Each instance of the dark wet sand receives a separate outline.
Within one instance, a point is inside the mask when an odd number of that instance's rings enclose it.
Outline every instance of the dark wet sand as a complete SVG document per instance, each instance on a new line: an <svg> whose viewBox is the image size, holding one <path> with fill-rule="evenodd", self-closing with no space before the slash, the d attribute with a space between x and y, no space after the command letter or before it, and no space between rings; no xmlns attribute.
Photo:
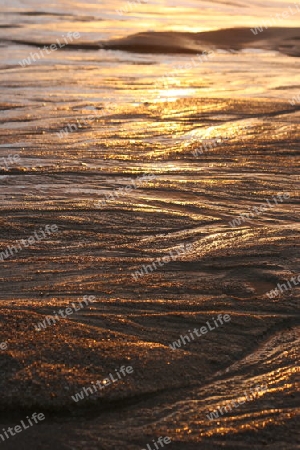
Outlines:
<svg viewBox="0 0 300 450"><path fill-rule="evenodd" d="M55 223L59 229L58 233L1 263L1 341L8 341L8 349L0 353L1 375L1 428L15 425L30 412L45 412L46 422L4 442L3 448L12 449L118 449L139 450L158 436L170 436L173 450L219 449L299 449L299 288L290 290L271 300L266 292L299 272L299 109L284 102L190 99L167 104L127 107L108 117L104 116L90 127L107 142L94 152L82 147L79 154L85 165L78 165L78 149L70 141L91 128L71 134L58 149L51 141L51 133L43 140L43 130L49 126L53 132L65 124L48 117L40 128L26 123L22 110L17 111L25 141L36 144L21 150L23 160L44 162L2 171L2 208L0 214L1 248L28 237L38 228ZM166 118L174 125L180 123L186 133L198 124L232 124L248 118L257 120L242 136L238 135L199 159L190 152L200 144L174 141L173 147L163 145L165 128L157 128L157 141L150 146L146 139L147 129L153 122L163 124ZM124 179L150 171L158 171L156 180L100 210L95 203ZM104 378L118 367L131 364L134 374L77 404L69 397L93 381ZM173 249L180 243L194 243L194 251L135 282L131 275L134 270ZM250 206L258 205L279 192L290 192L289 200L249 223L234 229L227 223ZM33 325L52 312L79 300L86 294L96 296L97 302L44 331L37 332ZM168 345L194 327L199 327L219 314L230 314L231 322L175 351ZM258 384L268 385L266 394L211 422L205 415ZM144 136L131 128L124 142L124 129L107 131L108 124L119 123L133 124L139 117L145 122ZM0 135L7 145L14 145L15 136L9 120L4 120ZM8 113L12 105L2 104L2 109ZM101 169L92 166L102 161Z"/></svg>
<svg viewBox="0 0 300 450"><path fill-rule="evenodd" d="M188 53L195 54L208 49L222 49L230 51L234 50L238 51L244 49L260 49L278 51L286 55L296 57L300 56L300 28L289 28L273 27L266 29L264 28L262 32L253 33L250 28L231 28L198 33L171 31L161 32L153 31L137 33L120 39L98 42L88 42L80 39L75 42L70 42L68 46L58 50L95 50L103 48L107 50L119 50L142 53L161 53L165 54L180 53ZM47 45L49 48L55 41L31 39L12 39L1 38L3 45L11 43L41 47Z"/></svg>
<svg viewBox="0 0 300 450"><path fill-rule="evenodd" d="M255 34L248 28L237 28L225 29L199 33L177 32L146 32L140 33L104 44L104 48L141 52L176 53L197 53L201 50L207 50L207 48L215 48L227 50L240 50L248 48L271 50L276 50L288 55L294 56L300 56L300 28L286 28L275 27L266 29Z"/></svg>

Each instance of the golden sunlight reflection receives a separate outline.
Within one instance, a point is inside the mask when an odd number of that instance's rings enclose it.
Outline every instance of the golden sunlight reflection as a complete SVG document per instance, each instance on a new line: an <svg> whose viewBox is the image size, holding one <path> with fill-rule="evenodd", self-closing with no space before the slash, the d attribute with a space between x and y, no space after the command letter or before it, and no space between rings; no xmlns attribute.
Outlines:
<svg viewBox="0 0 300 450"><path fill-rule="evenodd" d="M2 305L0 313L1 339L7 348L0 347L1 387L2 426L33 407L50 415L46 425L26 434L8 448L93 450L100 449L160 450L153 441L167 435L173 443L162 450L259 449L294 450L291 434L298 430L299 406L299 285L292 283L299 271L299 196L300 88L299 84L300 50L299 13L274 29L268 28L256 34L249 29L287 6L289 0L98 0L56 0L44 3L37 0L3 0L0 17L0 82L1 86L0 167L0 261ZM79 32L81 37L42 56L39 52L68 32ZM122 372L130 362L132 369L123 377ZM263 384L267 387L255 394L254 388ZM57 232L45 234L54 224Z"/></svg>
<svg viewBox="0 0 300 450"><path fill-rule="evenodd" d="M192 96L196 93L196 90L191 88L174 88L172 89L168 89L159 91L158 97L155 101L162 102L166 102L175 101L183 97Z"/></svg>

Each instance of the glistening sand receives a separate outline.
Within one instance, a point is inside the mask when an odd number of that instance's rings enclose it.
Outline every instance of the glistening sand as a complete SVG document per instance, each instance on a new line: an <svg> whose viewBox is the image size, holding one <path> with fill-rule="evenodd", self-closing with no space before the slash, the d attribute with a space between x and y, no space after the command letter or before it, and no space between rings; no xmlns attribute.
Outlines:
<svg viewBox="0 0 300 450"><path fill-rule="evenodd" d="M268 30L256 38L249 30L264 18L287 7L287 2L248 6L191 1L189 7L175 1L166 8L152 3L137 6L128 16L119 17L115 11L123 2L83 3L64 1L43 5L32 0L2 5L0 81L1 85L0 156L19 153L20 164L1 170L0 252L47 224L57 224L59 232L1 263L1 341L8 341L8 349L0 352L1 429L18 424L30 412L43 412L47 420L2 444L8 449L140 450L160 435L172 438L169 450L252 449L299 449L299 287L270 300L267 293L299 272L299 104L291 105L290 100L300 92L297 17L281 25L281 30ZM53 42L67 31L79 31L82 36L76 48L58 51L24 69L17 62L39 49L35 46ZM135 373L77 404L70 397L96 379L101 380L122 365L132 365ZM33 326L47 314L81 300L84 295L95 295L99 301L40 333ZM201 326L219 314L230 314L231 322L173 352L168 345L191 329ZM131 275L137 268L167 254L179 244L193 243L193 251L135 282ZM228 221L282 192L290 192L290 199L238 228L231 228ZM262 383L269 388L262 396L237 408L217 420L209 421L205 415ZM99 209L99 201L109 192L146 173L156 174L156 179ZM201 50L214 50L215 58L170 77L166 86L164 75L180 65L187 64ZM62 128L94 113L97 118L61 139L56 135ZM207 139L221 139L220 144L196 158L192 153ZM237 27L238 31L213 32L207 36L189 33ZM100 40L107 49L98 49Z"/></svg>

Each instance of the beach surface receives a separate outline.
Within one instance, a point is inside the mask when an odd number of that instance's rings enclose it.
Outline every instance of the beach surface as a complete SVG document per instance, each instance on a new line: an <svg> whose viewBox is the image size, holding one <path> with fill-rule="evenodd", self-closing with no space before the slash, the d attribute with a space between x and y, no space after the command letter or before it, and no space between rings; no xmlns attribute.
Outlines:
<svg viewBox="0 0 300 450"><path fill-rule="evenodd" d="M122 1L97 5L64 1L47 7L28 0L23 6L17 1L3 6L0 31L0 185L0 274L1 280L0 341L7 344L0 351L1 387L0 430L16 425L34 412L45 414L45 421L1 443L7 449L107 450L155 448L153 443L161 436L171 438L170 450L252 449L295 450L300 448L299 419L300 405L299 344L300 338L299 285L291 281L300 275L299 240L299 149L300 135L299 30L296 18L255 35L249 30L288 5L274 1L269 10L255 2L250 15L246 5L224 5L216 12L214 3L191 1L186 8L175 1L158 11L156 3L138 4L130 13L119 16ZM20 63L69 32L81 33L70 44L22 67ZM75 402L74 395L99 381L103 387ZM50 324L44 319L76 305L78 309ZM132 372L121 375L121 367L132 367ZM207 328L199 336L192 330ZM94 300L82 303L86 295Z"/></svg>

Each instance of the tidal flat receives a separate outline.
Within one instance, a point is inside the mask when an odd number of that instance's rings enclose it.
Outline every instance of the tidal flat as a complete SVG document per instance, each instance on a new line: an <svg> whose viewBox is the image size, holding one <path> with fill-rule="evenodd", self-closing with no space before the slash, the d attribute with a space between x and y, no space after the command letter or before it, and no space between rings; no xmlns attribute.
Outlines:
<svg viewBox="0 0 300 450"><path fill-rule="evenodd" d="M300 274L299 245L299 179L300 107L292 99L300 93L297 30L266 32L263 43L245 44L246 30L254 40L247 21L235 35L240 44L235 48L228 15L222 13L212 29L222 28L222 16L230 31L219 33L208 32L207 43L192 35L199 16L208 18L193 0L192 6L160 11L168 17L166 24L151 4L141 5L126 18L108 16L107 8L122 8L122 1L98 6L67 1L43 8L32 0L26 0L26 6L5 7L0 29L0 158L0 252L0 276L1 280L0 337L0 430L15 426L34 413L45 415L44 421L2 443L4 449L111 450L138 450L159 445L159 438L169 437L168 450L262 449L299 450L299 343L300 339L299 286L283 289L272 297L269 292ZM44 45L59 39L66 30L81 33L75 48L64 48L24 68L19 62ZM202 64L165 77L175 67L189 63L194 53L213 49L215 56ZM173 52L163 39L141 29L141 14L149 27L167 35L167 42L181 51ZM49 317L72 308L75 303L83 306L41 328L34 326ZM235 220L279 197L283 200L239 223ZM77 402L71 397L99 381L103 389L96 389ZM55 226L56 232L30 243L27 238ZM167 263L152 265L171 254L178 256ZM12 248L23 239L29 244L14 252ZM183 16L191 29L178 30ZM133 370L122 377L120 370L130 366ZM138 45L136 39L142 31L144 40ZM181 346L171 345L186 336ZM231 317L221 325L219 317ZM117 381L108 383L112 373ZM94 301L82 303L84 296ZM215 419L210 414L220 411Z"/></svg>

